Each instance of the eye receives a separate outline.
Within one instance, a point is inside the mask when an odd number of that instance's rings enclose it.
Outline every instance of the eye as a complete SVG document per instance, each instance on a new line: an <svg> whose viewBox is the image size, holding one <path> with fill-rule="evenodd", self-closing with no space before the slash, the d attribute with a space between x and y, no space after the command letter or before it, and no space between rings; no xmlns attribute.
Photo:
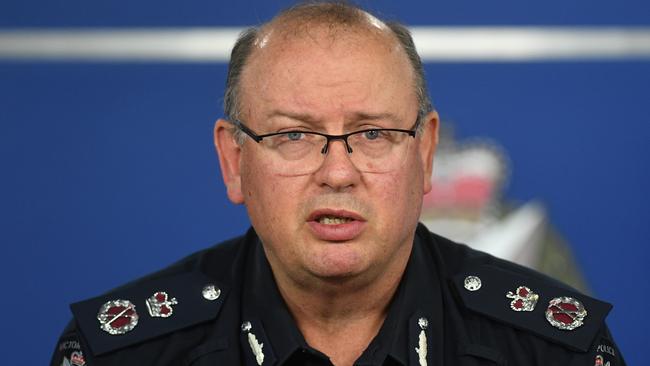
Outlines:
<svg viewBox="0 0 650 366"><path fill-rule="evenodd" d="M368 130L363 133L364 137L369 140L374 140L380 137L380 131L376 130Z"/></svg>
<svg viewBox="0 0 650 366"><path fill-rule="evenodd" d="M297 141L303 138L304 137L304 133L298 132L289 132L285 134L290 141Z"/></svg>

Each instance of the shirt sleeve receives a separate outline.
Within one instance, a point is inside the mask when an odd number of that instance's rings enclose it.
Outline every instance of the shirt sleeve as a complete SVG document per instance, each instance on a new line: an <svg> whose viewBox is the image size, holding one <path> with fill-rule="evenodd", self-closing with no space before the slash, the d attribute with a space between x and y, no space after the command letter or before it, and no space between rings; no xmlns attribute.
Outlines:
<svg viewBox="0 0 650 366"><path fill-rule="evenodd" d="M592 366L626 366L623 356L615 343L611 334L606 324L599 333L592 346L589 353L591 358L586 361L585 365Z"/></svg>
<svg viewBox="0 0 650 366"><path fill-rule="evenodd" d="M568 359L563 359L559 364L552 354L548 354L540 364L553 364L591 366L626 366L624 359L615 343L607 326L603 325L599 331L592 344L587 352L573 352L573 355Z"/></svg>
<svg viewBox="0 0 650 366"><path fill-rule="evenodd" d="M90 366L86 361L79 336L78 335L73 322L70 322L63 332L56 344L50 364L50 366Z"/></svg>

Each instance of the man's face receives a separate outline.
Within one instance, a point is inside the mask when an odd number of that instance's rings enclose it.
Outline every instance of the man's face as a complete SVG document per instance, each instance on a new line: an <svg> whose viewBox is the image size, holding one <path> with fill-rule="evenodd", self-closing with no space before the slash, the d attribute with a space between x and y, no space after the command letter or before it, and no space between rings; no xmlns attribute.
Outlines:
<svg viewBox="0 0 650 366"><path fill-rule="evenodd" d="M263 242L267 256L277 277L289 278L304 284L314 283L313 279L338 280L353 278L371 280L387 271L400 271L409 255L423 195L428 189L432 154L435 146L437 117L431 113L427 118L425 132L408 143L403 162L397 169L386 173L362 173L350 160L342 140L332 141L321 165L311 174L294 176L279 173L268 149L247 137L240 149L229 143L230 149L226 154L223 142L219 152L224 170L224 159L232 160L233 172L226 181L232 201L245 203L253 226ZM370 34L338 34L334 36L323 31L314 30L307 36L270 36L262 40L251 56L242 76L241 89L242 121L258 135L296 129L335 134L341 134L368 128L391 128L410 129L416 120L418 105L413 86L413 72L403 51L395 40L386 35Z"/></svg>

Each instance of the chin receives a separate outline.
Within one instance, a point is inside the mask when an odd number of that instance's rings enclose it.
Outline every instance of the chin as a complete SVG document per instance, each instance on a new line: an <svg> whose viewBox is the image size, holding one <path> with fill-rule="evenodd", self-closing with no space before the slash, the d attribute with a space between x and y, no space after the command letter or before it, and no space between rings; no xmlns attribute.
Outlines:
<svg viewBox="0 0 650 366"><path fill-rule="evenodd" d="M307 259L310 262L308 266L309 270L317 277L324 279L341 280L354 277L366 271L368 267L366 258L359 252L351 248L329 248L320 252ZM342 247L347 245L335 244Z"/></svg>

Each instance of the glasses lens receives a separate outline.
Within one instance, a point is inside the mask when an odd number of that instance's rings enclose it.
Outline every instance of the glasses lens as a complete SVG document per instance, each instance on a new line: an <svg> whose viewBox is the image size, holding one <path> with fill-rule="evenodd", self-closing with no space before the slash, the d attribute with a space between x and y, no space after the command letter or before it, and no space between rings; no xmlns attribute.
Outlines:
<svg viewBox="0 0 650 366"><path fill-rule="evenodd" d="M271 158L269 162L271 170L285 176L295 176L309 174L315 171L319 167L323 160L324 155L320 152L327 142L327 138L324 136L307 132L290 132L266 137L261 142L267 149Z"/></svg>
<svg viewBox="0 0 650 366"><path fill-rule="evenodd" d="M318 134L306 132L289 132L281 134L265 137L261 142L268 150L273 158L269 162L273 171L281 175L292 176L310 174L319 169L328 154L339 153L344 150L333 152L333 144L341 143L345 141L331 140L327 154L322 153L323 148L327 143L327 137ZM373 173L384 173L398 169L404 162L411 139L408 133L395 131L377 130L366 130L354 133L348 136L347 142L352 152L347 155L354 166L361 171Z"/></svg>
<svg viewBox="0 0 650 366"><path fill-rule="evenodd" d="M398 131L382 130L368 130L358 132L349 136L348 142L353 152L349 156L355 167L361 171L373 173L382 173L396 170L401 167L406 157L409 144L412 139L408 133Z"/></svg>
<svg viewBox="0 0 650 366"><path fill-rule="evenodd" d="M326 137L316 134L304 132L290 132L282 134L274 135L261 140L266 146L284 160L289 161L309 161L315 153L320 151L327 141Z"/></svg>

